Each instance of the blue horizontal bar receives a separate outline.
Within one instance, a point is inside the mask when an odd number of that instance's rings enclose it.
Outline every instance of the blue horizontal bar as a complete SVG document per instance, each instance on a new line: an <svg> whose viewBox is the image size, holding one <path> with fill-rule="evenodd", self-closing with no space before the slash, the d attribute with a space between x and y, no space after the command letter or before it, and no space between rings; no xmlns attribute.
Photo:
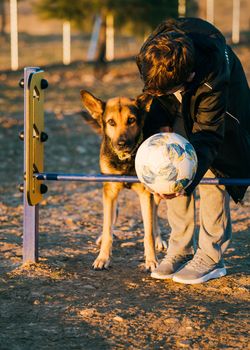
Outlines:
<svg viewBox="0 0 250 350"><path fill-rule="evenodd" d="M75 174L53 173L36 173L35 176L38 180L53 181L71 181L106 182L117 182L136 183L140 182L136 176L118 175L114 175L92 174ZM250 178L241 179L239 178L203 178L200 182L200 184L223 185L231 186L235 185L240 186L246 186L250 185Z"/></svg>
<svg viewBox="0 0 250 350"><path fill-rule="evenodd" d="M34 175L38 180L55 181L74 181L105 182L119 182L136 183L140 183L139 179L135 176L119 175L114 175L92 174L74 174L52 173L38 173Z"/></svg>

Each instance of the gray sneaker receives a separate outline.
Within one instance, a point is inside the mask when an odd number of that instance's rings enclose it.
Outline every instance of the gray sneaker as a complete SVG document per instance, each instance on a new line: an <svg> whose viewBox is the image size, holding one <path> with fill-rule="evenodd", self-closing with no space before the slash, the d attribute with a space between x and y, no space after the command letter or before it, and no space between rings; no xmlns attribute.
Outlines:
<svg viewBox="0 0 250 350"><path fill-rule="evenodd" d="M153 278L160 279L171 279L174 275L174 273L180 269L185 264L190 260L192 259L192 255L169 255L167 254L158 267L151 273L151 277Z"/></svg>
<svg viewBox="0 0 250 350"><path fill-rule="evenodd" d="M197 254L193 258L192 260L188 262L185 266L174 274L173 281L185 284L197 284L205 282L209 280L221 277L226 275L226 269L224 265L223 260L217 264L205 261L201 256Z"/></svg>

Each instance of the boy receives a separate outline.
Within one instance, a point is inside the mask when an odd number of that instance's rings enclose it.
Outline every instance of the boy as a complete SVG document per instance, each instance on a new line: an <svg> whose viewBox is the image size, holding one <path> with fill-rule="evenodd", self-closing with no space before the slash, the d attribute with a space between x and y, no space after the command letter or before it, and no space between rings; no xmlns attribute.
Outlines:
<svg viewBox="0 0 250 350"><path fill-rule="evenodd" d="M161 24L149 37L143 45L137 58L137 64L144 83L144 93L152 95L152 103L148 118L153 119L158 115L163 113L170 128L188 139L195 148L198 159L198 169L193 182L184 192L169 196L163 196L168 202L168 216L171 232L166 256L151 277L163 279L170 278L179 283L192 284L200 283L226 275L226 271L222 258L231 238L231 227L229 201L229 194L236 203L243 199L247 187L204 185L199 186L200 198L200 233L195 253L192 257L194 250L195 210L193 192L203 177L222 177L243 178L250 177L250 97L248 84L240 61L226 43L222 34L212 25L200 19L190 18L181 18L176 20L169 20Z"/></svg>

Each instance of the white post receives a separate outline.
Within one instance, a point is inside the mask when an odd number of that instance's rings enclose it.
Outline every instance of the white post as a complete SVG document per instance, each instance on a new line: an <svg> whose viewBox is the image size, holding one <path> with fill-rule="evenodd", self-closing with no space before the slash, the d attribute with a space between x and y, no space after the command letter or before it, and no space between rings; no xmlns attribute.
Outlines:
<svg viewBox="0 0 250 350"><path fill-rule="evenodd" d="M108 14L106 17L106 60L108 61L112 61L114 58L114 18L113 14Z"/></svg>
<svg viewBox="0 0 250 350"><path fill-rule="evenodd" d="M11 69L13 70L17 70L18 68L18 38L17 19L17 0L10 0L10 31L11 51Z"/></svg>
<svg viewBox="0 0 250 350"><path fill-rule="evenodd" d="M233 0L233 9L232 26L232 43L237 44L239 43L240 39L240 0Z"/></svg>
<svg viewBox="0 0 250 350"><path fill-rule="evenodd" d="M178 16L181 17L185 17L186 15L186 0L178 0Z"/></svg>
<svg viewBox="0 0 250 350"><path fill-rule="evenodd" d="M65 21L64 23L63 21L63 64L66 65L70 64L71 60L71 26L69 21Z"/></svg>
<svg viewBox="0 0 250 350"><path fill-rule="evenodd" d="M214 0L207 0L206 3L206 17L207 21L213 24L214 22Z"/></svg>

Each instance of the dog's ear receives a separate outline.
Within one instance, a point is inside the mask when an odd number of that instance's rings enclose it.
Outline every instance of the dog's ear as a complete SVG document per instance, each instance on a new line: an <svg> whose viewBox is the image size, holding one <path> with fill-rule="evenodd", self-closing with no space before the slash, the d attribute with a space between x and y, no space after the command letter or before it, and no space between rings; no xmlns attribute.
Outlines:
<svg viewBox="0 0 250 350"><path fill-rule="evenodd" d="M80 92L82 100L83 106L90 114L93 118L97 120L97 122L101 122L101 118L105 108L105 103L101 100L97 98L87 91L85 90L81 90Z"/></svg>
<svg viewBox="0 0 250 350"><path fill-rule="evenodd" d="M136 103L139 109L143 110L145 112L149 112L151 104L153 100L153 99L152 95L146 94L142 94L138 96L136 100Z"/></svg>

